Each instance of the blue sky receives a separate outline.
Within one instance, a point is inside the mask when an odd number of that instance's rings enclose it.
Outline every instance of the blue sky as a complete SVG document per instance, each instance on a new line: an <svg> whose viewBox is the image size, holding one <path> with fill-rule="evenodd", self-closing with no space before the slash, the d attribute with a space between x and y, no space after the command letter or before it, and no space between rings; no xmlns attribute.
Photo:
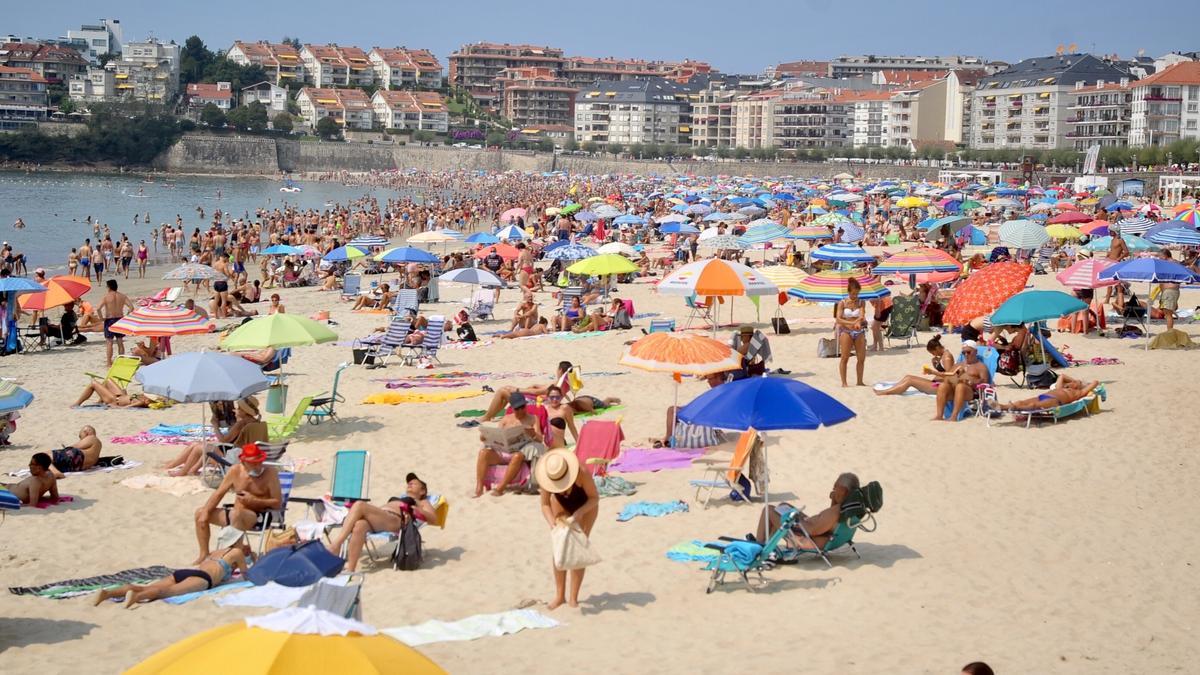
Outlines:
<svg viewBox="0 0 1200 675"><path fill-rule="evenodd" d="M600 0L596 2L529 0L519 3L471 0L449 2L268 0L57 0L50 4L11 1L0 16L0 33L53 37L103 16L122 19L127 39L152 35L181 42L196 33L213 49L226 49L234 39L280 39L283 35L298 36L303 42L353 44L361 47L402 45L429 48L443 60L460 44L482 40L552 45L574 55L706 60L725 72L758 72L767 65L788 60L829 58L845 53L966 54L1011 61L1027 56L1053 53L1057 45L1076 43L1080 50L1133 56L1141 48L1152 56L1171 51L1200 50L1200 1L1170 1L1145 4L1125 0L964 2L792 0L760 1Z"/></svg>

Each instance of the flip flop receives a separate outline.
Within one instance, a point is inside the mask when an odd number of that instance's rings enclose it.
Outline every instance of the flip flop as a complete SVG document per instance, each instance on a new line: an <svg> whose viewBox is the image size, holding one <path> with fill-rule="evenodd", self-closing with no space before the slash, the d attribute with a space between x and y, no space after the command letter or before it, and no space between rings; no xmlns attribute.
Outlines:
<svg viewBox="0 0 1200 675"><path fill-rule="evenodd" d="M456 426L463 428L471 428L479 426L481 423L477 420L467 420L460 423Z"/></svg>

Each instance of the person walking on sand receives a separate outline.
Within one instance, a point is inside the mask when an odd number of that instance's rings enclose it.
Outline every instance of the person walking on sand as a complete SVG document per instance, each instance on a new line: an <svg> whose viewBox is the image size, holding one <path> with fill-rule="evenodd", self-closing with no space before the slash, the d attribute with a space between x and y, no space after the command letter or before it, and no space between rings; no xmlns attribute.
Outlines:
<svg viewBox="0 0 1200 675"><path fill-rule="evenodd" d="M573 527L577 525L588 539L598 516L599 495L591 473L587 471L580 471L579 462L574 452L566 449L558 449L546 453L536 465L534 470L540 494L541 511L551 530L558 526ZM579 593L586 569L560 570L554 567L555 595L547 609L554 610L565 602L572 608L577 608ZM566 583L570 575L570 591L568 596L566 592Z"/></svg>
<svg viewBox="0 0 1200 675"><path fill-rule="evenodd" d="M116 341L119 355L125 355L123 335L110 331L110 327L124 316L125 309L134 310L134 306L127 296L118 291L118 285L116 279L109 279L106 283L107 291L100 302L100 314L103 320L104 334L106 345L106 352L107 366L111 367L113 359L113 342Z"/></svg>

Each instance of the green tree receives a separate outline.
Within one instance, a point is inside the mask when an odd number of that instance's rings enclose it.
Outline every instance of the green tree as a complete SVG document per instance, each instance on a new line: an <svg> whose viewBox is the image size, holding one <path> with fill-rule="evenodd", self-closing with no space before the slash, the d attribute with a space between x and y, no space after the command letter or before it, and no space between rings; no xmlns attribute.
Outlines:
<svg viewBox="0 0 1200 675"><path fill-rule="evenodd" d="M537 142L536 146L539 151L546 152L553 152L555 148L554 142L548 139L544 139Z"/></svg>
<svg viewBox="0 0 1200 675"><path fill-rule="evenodd" d="M120 55L110 52L106 52L96 56L101 68L103 68L108 62L119 59Z"/></svg>
<svg viewBox="0 0 1200 675"><path fill-rule="evenodd" d="M639 159L643 157L646 149L644 145L640 143L629 144L627 148L628 153L632 156Z"/></svg>
<svg viewBox="0 0 1200 675"><path fill-rule="evenodd" d="M411 135L411 139L416 142L427 143L433 141L436 135L432 131L424 130L416 130Z"/></svg>
<svg viewBox="0 0 1200 675"><path fill-rule="evenodd" d="M65 114L70 114L77 111L78 107L75 101L68 97L61 98L59 105L59 111Z"/></svg>
<svg viewBox="0 0 1200 675"><path fill-rule="evenodd" d="M591 153L596 153L599 149L599 145L595 142L591 141L587 141L582 144L581 148L584 152Z"/></svg>
<svg viewBox="0 0 1200 675"><path fill-rule="evenodd" d="M747 158L751 153L750 149L743 147L736 147L733 151L733 155L735 159L739 160L743 160Z"/></svg>
<svg viewBox="0 0 1200 675"><path fill-rule="evenodd" d="M579 144L574 140L572 139L565 142L563 146L564 151L571 152L577 151L579 148Z"/></svg>
<svg viewBox="0 0 1200 675"><path fill-rule="evenodd" d="M275 130L290 133L294 127L292 116L285 112L281 112L272 117L272 125Z"/></svg>
<svg viewBox="0 0 1200 675"><path fill-rule="evenodd" d="M325 116L321 118L317 123L315 127L316 132L322 139L329 140L338 137L341 131L339 126L332 117Z"/></svg>
<svg viewBox="0 0 1200 675"><path fill-rule="evenodd" d="M663 157L665 154L662 147L657 144L651 143L643 145L643 156L651 159Z"/></svg>
<svg viewBox="0 0 1200 675"><path fill-rule="evenodd" d="M716 156L721 159L726 159L730 157L732 153L730 148L725 146L716 148Z"/></svg>
<svg viewBox="0 0 1200 675"><path fill-rule="evenodd" d="M208 49L202 39L196 35L192 35L185 41L180 54L180 78L181 86L191 83L201 82L214 57L213 53Z"/></svg>
<svg viewBox="0 0 1200 675"><path fill-rule="evenodd" d="M506 141L506 136L503 132L497 131L490 131L486 136L485 141L485 145L489 147L498 147L504 145Z"/></svg>
<svg viewBox="0 0 1200 675"><path fill-rule="evenodd" d="M206 66L202 78L203 82L211 83L222 82L230 82L233 91L239 91L243 88L263 81L267 79L266 73L261 66L255 65L243 66L223 57L210 61Z"/></svg>
<svg viewBox="0 0 1200 675"><path fill-rule="evenodd" d="M201 112L200 117L201 122L207 126L214 128L223 128L227 121L225 113L214 104L210 102L204 106Z"/></svg>
<svg viewBox="0 0 1200 675"><path fill-rule="evenodd" d="M609 143L606 147L606 152L613 155L615 157L626 151L626 147L619 143Z"/></svg>

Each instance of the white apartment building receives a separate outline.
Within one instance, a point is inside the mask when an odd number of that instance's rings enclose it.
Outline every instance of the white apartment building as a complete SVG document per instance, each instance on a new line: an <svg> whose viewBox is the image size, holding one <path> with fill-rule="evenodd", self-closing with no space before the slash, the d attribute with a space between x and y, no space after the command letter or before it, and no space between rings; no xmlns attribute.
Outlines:
<svg viewBox="0 0 1200 675"><path fill-rule="evenodd" d="M303 68L305 81L318 88L361 86L368 86L375 82L375 70L366 53L358 47L343 47L335 44L323 45L305 44L299 53Z"/></svg>
<svg viewBox="0 0 1200 675"><path fill-rule="evenodd" d="M1094 145L1105 146L1124 146L1128 144L1131 115L1131 95L1129 78L1123 78L1118 82L1099 81L1093 85L1086 85L1081 81L1067 94L1068 116L1066 120L1068 147L1084 152Z"/></svg>
<svg viewBox="0 0 1200 675"><path fill-rule="evenodd" d="M655 77L643 80L611 81L599 82L580 91L575 97L574 128L576 142L593 142L603 146L607 144L691 144L691 109L688 96L691 92L687 87L662 78Z"/></svg>
<svg viewBox="0 0 1200 675"><path fill-rule="evenodd" d="M993 65L977 56L908 56L862 55L848 56L844 55L829 61L829 77L841 79L861 76L887 70L895 71L906 70L931 71L945 71L962 68L975 69L992 69Z"/></svg>
<svg viewBox="0 0 1200 675"><path fill-rule="evenodd" d="M99 55L107 53L120 55L123 47L123 30L119 19L100 19L97 24L83 24L79 30L68 30L62 40L78 48L82 56L95 65L99 65Z"/></svg>
<svg viewBox="0 0 1200 675"><path fill-rule="evenodd" d="M1152 145L1165 146L1182 139L1200 138L1200 62L1186 61L1177 63L1160 72L1133 83L1130 108L1131 112L1129 136L1129 145L1139 147ZM1192 161L1197 158L1174 158L1183 161Z"/></svg>
<svg viewBox="0 0 1200 675"><path fill-rule="evenodd" d="M287 111L288 93L286 89L269 81L264 81L244 88L240 91L240 98L243 105L248 105L252 102L256 101L266 107L270 115Z"/></svg>
<svg viewBox="0 0 1200 675"><path fill-rule="evenodd" d="M297 96L301 117L307 126L314 129L322 117L331 117L341 128L352 129L369 130L373 128L373 108L370 100L361 89L344 89L304 87Z"/></svg>
<svg viewBox="0 0 1200 675"><path fill-rule="evenodd" d="M69 85L70 97L80 100L97 101L112 99L132 99L167 105L171 104L179 93L180 59L180 47L173 42L163 43L154 38L143 41L129 42L124 45L121 58L109 61L103 69L93 67L88 69L87 73L74 79ZM101 72L108 71L111 75L112 85L110 90L109 83L110 76Z"/></svg>
<svg viewBox="0 0 1200 675"><path fill-rule="evenodd" d="M1094 86L1098 81L1118 82L1129 74L1109 62L1088 54L1060 54L1023 60L998 73L982 79L972 95L970 146L977 149L1020 148L1054 149L1073 147L1067 136L1071 99L1070 95L1078 82Z"/></svg>
<svg viewBox="0 0 1200 675"><path fill-rule="evenodd" d="M69 81L68 86L69 95L72 100L84 102L101 102L116 99L116 88L115 69L95 68L89 68L84 75L76 77Z"/></svg>
<svg viewBox="0 0 1200 675"><path fill-rule="evenodd" d="M883 91L872 91L850 92L846 91L833 96L833 102L843 107L845 123L844 135L849 139L849 145L855 148L870 147L885 147L889 145L889 121L891 92Z"/></svg>
<svg viewBox="0 0 1200 675"><path fill-rule="evenodd" d="M376 80L383 89L399 89L420 87L435 88L440 87L442 68L437 58L427 50L418 50L401 47L390 49L375 47L366 55L372 65Z"/></svg>
<svg viewBox="0 0 1200 675"><path fill-rule="evenodd" d="M49 103L47 90L48 81L33 69L0 66L0 130L12 130L31 125L36 126L37 122L46 118L49 113Z"/></svg>
<svg viewBox="0 0 1200 675"><path fill-rule="evenodd" d="M449 127L449 116L444 97L434 92L380 89L371 97L374 125L389 129L414 130L423 130L446 134Z"/></svg>

